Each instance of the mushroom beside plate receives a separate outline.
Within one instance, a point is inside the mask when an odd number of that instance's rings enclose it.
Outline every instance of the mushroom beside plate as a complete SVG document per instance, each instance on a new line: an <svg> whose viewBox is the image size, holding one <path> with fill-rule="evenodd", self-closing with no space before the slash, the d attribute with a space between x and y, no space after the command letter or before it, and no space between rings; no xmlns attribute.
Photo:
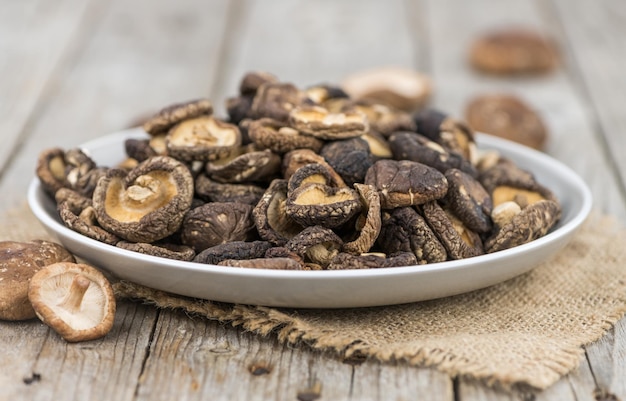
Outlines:
<svg viewBox="0 0 626 401"><path fill-rule="evenodd" d="M29 186L28 199L32 211L46 229L74 254L122 279L157 289L181 295L217 301L281 307L327 308L364 307L405 303L432 299L459 294L493 285L515 277L530 270L551 258L567 244L588 215L592 206L592 196L585 182L567 166L545 154L509 141L486 135L477 134L478 148L497 150L514 161L521 167L534 173L538 181L552 190L562 204L562 219L547 235L529 243L498 252L460 260L413 266L363 270L307 271L285 271L221 266L179 261L141 254L102 243L84 236L65 227L58 216L54 201L44 191L36 177ZM146 134L140 129L131 129L99 138L81 145L99 165L115 165L124 159L124 141L128 138L145 138Z"/></svg>

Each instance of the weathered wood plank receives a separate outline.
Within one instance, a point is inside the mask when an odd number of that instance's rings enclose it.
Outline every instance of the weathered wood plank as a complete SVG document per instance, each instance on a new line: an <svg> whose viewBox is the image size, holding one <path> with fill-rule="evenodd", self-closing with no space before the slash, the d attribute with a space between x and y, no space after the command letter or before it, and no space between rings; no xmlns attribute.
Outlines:
<svg viewBox="0 0 626 401"><path fill-rule="evenodd" d="M603 395L611 394L622 400L626 399L626 357L626 319L622 319L609 333L598 341L586 347L587 354L596 383L596 391Z"/></svg>
<svg viewBox="0 0 626 401"><path fill-rule="evenodd" d="M107 2L109 9L100 15L102 22L90 22L98 27L75 59L67 63L66 68L57 72L55 81L58 85L46 98L47 102L38 109L38 114L31 116L30 129L23 134L28 138L1 180L0 189L5 195L0 200L0 209L14 207L23 201L29 179L33 174L37 154L45 148L56 146L67 148L123 128L136 119L172 103L207 95L213 81L228 5L227 1L211 1L187 0L183 2L161 2L155 7L152 1L143 0L130 3L122 1Z"/></svg>
<svg viewBox="0 0 626 401"><path fill-rule="evenodd" d="M56 400L99 399L132 400L144 360L152 329L157 315L155 309L145 306L124 302L118 306L114 326L110 333L102 339L81 343L70 344L37 320L15 323L0 321L0 364L3 368L0 372L0 399L23 400L52 399Z"/></svg>
<svg viewBox="0 0 626 401"><path fill-rule="evenodd" d="M22 142L31 116L45 98L46 89L50 87L55 73L72 48L72 44L84 37L84 28L81 24L95 2L70 0L52 2L36 0L0 2L0 78L0 134L3 143L0 147L0 173L3 171L16 147Z"/></svg>
<svg viewBox="0 0 626 401"><path fill-rule="evenodd" d="M573 1L553 0L553 8L558 11L560 25L567 39L568 54L573 70L581 79L579 89L582 96L587 97L598 124L597 141L605 146L604 150L613 163L612 167L621 179L622 190L626 192L626 161L623 156L623 151L626 147L626 117L623 110L626 103L626 82L623 78L623 72L626 68L626 45L623 40L626 21L626 14L623 2L616 0L599 2L591 5L584 1Z"/></svg>

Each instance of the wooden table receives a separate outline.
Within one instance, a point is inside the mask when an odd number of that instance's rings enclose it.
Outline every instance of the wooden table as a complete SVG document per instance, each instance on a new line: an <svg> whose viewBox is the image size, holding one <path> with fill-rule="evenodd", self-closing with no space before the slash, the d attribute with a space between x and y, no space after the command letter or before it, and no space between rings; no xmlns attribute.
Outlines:
<svg viewBox="0 0 626 401"><path fill-rule="evenodd" d="M518 93L543 114L551 134L547 152L575 169L592 188L596 208L626 221L626 112L626 40L626 6L622 0L595 2L579 0L522 1L334 0L213 1L117 0L5 0L0 2L0 208L1 212L22 205L38 152L53 145L67 148L133 124L136 119L176 101L209 95L223 116L223 99L236 93L240 77L248 70L266 70L300 86L323 82L337 82L351 72L381 65L397 65L414 68L430 75L436 84L432 105L460 117L468 100L475 94L498 90ZM626 399L626 320L622 320L598 342L588 345L581 366L546 391L533 395L501 392L464 378L453 379L435 370L367 361L359 365L343 363L336 357L278 343L274 337L263 338L226 325L134 303L120 303L113 331L103 340L68 345L39 321L0 322L0 400L376 400L507 400L514 399L605 400ZM553 36L559 43L565 66L545 77L508 79L487 77L468 69L466 54L471 39L484 30L511 24L535 27ZM268 374L254 375L254 367L267 367Z"/></svg>

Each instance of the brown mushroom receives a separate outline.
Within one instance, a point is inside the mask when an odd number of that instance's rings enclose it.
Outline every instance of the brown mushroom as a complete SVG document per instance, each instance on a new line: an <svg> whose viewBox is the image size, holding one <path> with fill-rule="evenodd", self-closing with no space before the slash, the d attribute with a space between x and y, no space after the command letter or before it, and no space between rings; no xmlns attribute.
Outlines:
<svg viewBox="0 0 626 401"><path fill-rule="evenodd" d="M157 152L150 146L150 139L139 139L129 138L124 141L125 151L126 155L130 158L137 160L139 163L144 161L153 156L157 156Z"/></svg>
<svg viewBox="0 0 626 401"><path fill-rule="evenodd" d="M317 183L327 185L333 187L342 187L346 186L340 176L334 171L332 167L325 163L310 163L304 165L294 172L294 173L290 178L288 184L288 193L289 193L302 186L312 183Z"/></svg>
<svg viewBox="0 0 626 401"><path fill-rule="evenodd" d="M475 232L469 229L449 210L443 208L435 201L431 201L422 206L425 219L432 230L446 249L450 258L457 260L477 256L484 253L483 246L480 236Z"/></svg>
<svg viewBox="0 0 626 401"><path fill-rule="evenodd" d="M452 211L469 229L479 233L485 233L491 231L492 225L490 216L492 211L493 206L491 196L479 182L471 176L457 169L449 169L445 174L448 184L448 191L445 197L445 202Z"/></svg>
<svg viewBox="0 0 626 401"><path fill-rule="evenodd" d="M265 82L258 87L251 106L251 113L255 119L266 117L285 122L288 120L290 112L296 107L304 102L306 95L291 83Z"/></svg>
<svg viewBox="0 0 626 401"><path fill-rule="evenodd" d="M361 205L358 194L352 189L348 187L333 187L319 183L310 183L301 186L289 192L286 202L285 212L292 219L303 226L312 226L319 225L330 228L340 227L361 210Z"/></svg>
<svg viewBox="0 0 626 401"><path fill-rule="evenodd" d="M114 245L120 241L120 237L106 230L99 225L96 215L92 200L72 190L63 188L56 192L55 198L58 202L57 209L59 215L65 226L85 236L110 245Z"/></svg>
<svg viewBox="0 0 626 401"><path fill-rule="evenodd" d="M248 131L251 141L257 145L260 149L269 149L277 153L282 154L297 149L310 149L316 152L320 150L324 143L322 140L311 136L302 134L297 130L291 127L286 123L267 118L262 118L257 120L250 122Z"/></svg>
<svg viewBox="0 0 626 401"><path fill-rule="evenodd" d="M539 115L525 102L516 96L507 94L487 94L472 99L468 105L465 113L468 123L474 130L511 140L542 151L548 136L545 125Z"/></svg>
<svg viewBox="0 0 626 401"><path fill-rule="evenodd" d="M487 253L491 253L511 248L532 241L545 235L558 221L561 215L561 209L558 203L550 200L541 200L521 209L518 213L512 214L508 223L502 224L494 235L485 241L485 249Z"/></svg>
<svg viewBox="0 0 626 401"><path fill-rule="evenodd" d="M481 71L494 74L531 74L544 73L552 70L558 65L558 54L555 44L534 30L523 28L504 28L488 32L477 38L470 48L469 59L472 66Z"/></svg>
<svg viewBox="0 0 626 401"><path fill-rule="evenodd" d="M309 164L319 164L332 176L330 182L334 182L338 186L345 186L345 183L341 177L326 161L322 156L309 149L297 149L284 154L282 161L282 173L284 179L289 180L299 168Z"/></svg>
<svg viewBox="0 0 626 401"><path fill-rule="evenodd" d="M328 266L327 270L367 269L378 268L400 267L416 265L417 261L414 254L410 252L399 252L399 253L386 257L385 255L371 254L353 255L349 253L338 253Z"/></svg>
<svg viewBox="0 0 626 401"><path fill-rule="evenodd" d="M369 150L371 155L377 158L392 158L393 154L389 144L386 138L382 135L377 132L371 130L366 133L360 137L363 140L368 144Z"/></svg>
<svg viewBox="0 0 626 401"><path fill-rule="evenodd" d="M507 201L516 201L522 208L528 205L541 200L550 200L558 202L555 195L546 187L537 182L533 174L521 168L509 159L502 157L498 157L496 161L482 171L479 177L479 181L490 194L492 198L493 207Z"/></svg>
<svg viewBox="0 0 626 401"><path fill-rule="evenodd" d="M377 242L381 249L388 254L393 254L399 252L412 252L416 258L416 264L422 264L442 262L447 259L447 251L422 216L417 213L413 207L401 207L388 212L383 213L382 225Z"/></svg>
<svg viewBox="0 0 626 401"><path fill-rule="evenodd" d="M239 124L246 119L252 117L251 108L253 100L253 95L240 95L242 96L231 97L226 100L226 110L229 117L229 122L235 124Z"/></svg>
<svg viewBox="0 0 626 401"><path fill-rule="evenodd" d="M400 131L394 133L388 138L388 142L394 157L397 160L409 160L421 163L434 168L443 173L452 168L457 168L477 178L478 173L472 164L458 153L448 151L441 145L420 134L409 132Z"/></svg>
<svg viewBox="0 0 626 401"><path fill-rule="evenodd" d="M74 256L62 246L52 242L40 240L35 240L27 242L5 241L0 242L0 320L23 320L30 319L36 316L28 297L28 289L30 281L34 274L47 265L59 262L75 262Z"/></svg>
<svg viewBox="0 0 626 401"><path fill-rule="evenodd" d="M270 181L274 178L280 170L281 160L279 156L268 149L258 151L248 151L241 154L234 154L230 157L212 162L208 162L205 167L205 172L211 179L225 183L236 183L249 182Z"/></svg>
<svg viewBox="0 0 626 401"><path fill-rule="evenodd" d="M322 105L331 99L347 99L349 96L342 88L335 86L325 84L311 86L304 91L308 99L309 99L314 103L318 105Z"/></svg>
<svg viewBox="0 0 626 401"><path fill-rule="evenodd" d="M347 185L351 186L357 183L363 183L367 171L374 163L376 158L370 153L370 149L368 143L361 137L353 138L328 142L321 150L320 153L332 168L340 175Z"/></svg>
<svg viewBox="0 0 626 401"><path fill-rule="evenodd" d="M184 164L170 157L164 156L156 156L145 161L129 172L116 169L109 170L106 177L100 179L93 196L93 204L98 222L105 229L128 241L150 243L168 236L178 230L186 213L191 205L194 191L192 175Z"/></svg>
<svg viewBox="0 0 626 401"><path fill-rule="evenodd" d="M472 129L464 122L451 117L446 114L434 109L426 109L413 116L416 123L417 132L427 137L431 140L438 143L451 151L459 154L474 165L477 157L477 149Z"/></svg>
<svg viewBox="0 0 626 401"><path fill-rule="evenodd" d="M267 241L253 241L249 242L239 241L232 241L226 243L220 244L207 248L196 255L193 261L197 263L212 264L218 264L225 260L237 260L263 258L267 250L271 248L272 244Z"/></svg>
<svg viewBox="0 0 626 401"><path fill-rule="evenodd" d="M319 106L302 106L293 109L289 115L289 123L296 129L307 134L323 140L334 140L350 138L359 136L367 132L369 127L367 119L364 114L357 111L347 111L340 113L330 113L326 108Z"/></svg>
<svg viewBox="0 0 626 401"><path fill-rule="evenodd" d="M166 144L168 155L182 161L189 162L197 160L200 161L208 161L215 160L227 157L235 151L241 144L241 133L236 125L230 124L210 116L202 116L191 119L184 120L171 128L166 137Z"/></svg>
<svg viewBox="0 0 626 401"><path fill-rule="evenodd" d="M229 203L211 202L203 205L189 211L185 217L181 229L181 240L183 244L190 246L198 253L210 247L231 241L242 241L247 239L249 233L254 227L252 216L252 206L247 204L235 203Z"/></svg>
<svg viewBox="0 0 626 401"><path fill-rule="evenodd" d="M65 153L63 149L59 148L52 148L42 151L39 155L36 168L36 174L44 190L53 197L57 190L67 185L66 182L65 168L66 166L64 157Z"/></svg>
<svg viewBox="0 0 626 401"><path fill-rule="evenodd" d="M318 264L322 266L327 266L330 262L340 251L344 243L331 229L320 226L312 226L306 228L287 242L285 248L297 254L308 261Z"/></svg>
<svg viewBox="0 0 626 401"><path fill-rule="evenodd" d="M34 275L29 286L28 297L38 317L68 342L86 341L101 338L109 332L113 325L116 306L112 288L110 284L103 274L90 265L65 262L60 262L45 267Z"/></svg>
<svg viewBox="0 0 626 401"><path fill-rule="evenodd" d="M395 109L386 105L363 100L344 105L342 112L350 111L363 113L369 123L369 128L385 136L389 136L392 132L405 130L414 131L416 126L410 114L400 110Z"/></svg>
<svg viewBox="0 0 626 401"><path fill-rule="evenodd" d="M278 83L279 81L277 77L270 73L263 71L253 71L245 74L242 79L239 86L239 93L242 95L255 95L260 87L264 84L269 83Z"/></svg>
<svg viewBox="0 0 626 401"><path fill-rule="evenodd" d="M367 172L364 183L375 187L380 192L382 209L390 209L405 206L418 205L444 196L448 188L447 180L439 171L423 164L406 160L399 161L383 159L376 162Z"/></svg>
<svg viewBox="0 0 626 401"><path fill-rule="evenodd" d="M353 184L359 194L362 206L361 216L357 221L357 225L354 230L359 235L353 240L344 244L343 251L354 254L359 254L368 252L375 243L381 229L382 222L381 217L381 205L380 196L377 190L373 186L362 184L357 184Z"/></svg>
<svg viewBox="0 0 626 401"><path fill-rule="evenodd" d="M150 244L148 243L139 243L124 241L120 241L116 243L117 247L142 254L160 257L170 259L184 261L189 261L193 260L196 254L193 248L187 246L164 242L158 242Z"/></svg>
<svg viewBox="0 0 626 401"><path fill-rule="evenodd" d="M199 99L171 105L161 110L143 124L143 129L149 134L153 136L166 133L170 128L184 120L191 119L204 115L211 115L213 111L212 103L207 99Z"/></svg>
<svg viewBox="0 0 626 401"><path fill-rule="evenodd" d="M278 258L262 258L252 259L236 260L230 259L219 262L218 265L223 266L264 269L281 270L303 270L302 265L295 260L287 257L282 258L276 257Z"/></svg>
<svg viewBox="0 0 626 401"><path fill-rule="evenodd" d="M288 240L292 238L304 228L285 213L286 205L288 184L287 180L275 179L271 183L254 209L252 213L255 225L261 238L277 246L283 246Z"/></svg>
<svg viewBox="0 0 626 401"><path fill-rule="evenodd" d="M421 108L428 100L431 95L432 87L430 78L416 71L404 68L394 67L379 67L374 69L357 72L346 77L341 85L352 98L369 100L391 106L409 112Z"/></svg>
<svg viewBox="0 0 626 401"><path fill-rule="evenodd" d="M195 180L195 195L201 199L208 202L238 202L252 205L256 205L264 194L265 190L262 186L251 184L235 184L221 183L210 179L204 174L200 174Z"/></svg>
<svg viewBox="0 0 626 401"><path fill-rule="evenodd" d="M304 258L295 252L291 250L286 247L272 247L267 250L263 256L263 257L268 258L289 258L294 260L302 266L303 270L310 270L307 266L307 264L314 264L314 262L305 262ZM320 265L315 264L316 265L319 266L319 271L324 268Z"/></svg>

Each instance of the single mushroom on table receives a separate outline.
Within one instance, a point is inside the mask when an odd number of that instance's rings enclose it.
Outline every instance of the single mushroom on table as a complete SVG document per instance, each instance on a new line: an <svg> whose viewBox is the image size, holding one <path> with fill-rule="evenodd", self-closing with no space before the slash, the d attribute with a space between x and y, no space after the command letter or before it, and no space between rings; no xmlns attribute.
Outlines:
<svg viewBox="0 0 626 401"><path fill-rule="evenodd" d="M115 299L111 285L101 272L90 265L65 262L60 262L45 267L34 275L29 286L28 297L38 317L68 342L86 341L100 338L107 334L113 326L116 307Z"/></svg>
<svg viewBox="0 0 626 401"><path fill-rule="evenodd" d="M48 265L59 262L75 262L74 256L62 246L56 243L42 240L35 240L27 242L5 241L0 242L0 320L23 320L30 319L36 316L28 297L28 290L31 279L39 270Z"/></svg>
<svg viewBox="0 0 626 401"><path fill-rule="evenodd" d="M93 196L93 205L98 223L107 230L128 241L150 243L166 237L178 230L186 213L191 207L194 191L194 180L188 168L178 160L165 156L156 156L145 161L129 172L113 168L99 181Z"/></svg>

